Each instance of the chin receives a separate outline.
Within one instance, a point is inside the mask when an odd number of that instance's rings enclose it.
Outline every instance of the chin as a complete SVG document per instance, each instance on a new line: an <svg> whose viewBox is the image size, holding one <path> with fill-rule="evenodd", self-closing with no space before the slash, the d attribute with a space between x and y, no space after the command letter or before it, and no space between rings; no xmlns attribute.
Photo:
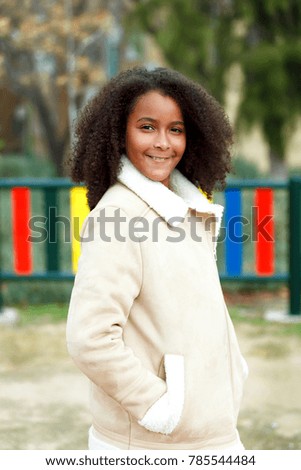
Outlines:
<svg viewBox="0 0 301 470"><path fill-rule="evenodd" d="M148 178L154 181L161 182L165 181L165 180L169 179L169 174L165 175L149 175Z"/></svg>

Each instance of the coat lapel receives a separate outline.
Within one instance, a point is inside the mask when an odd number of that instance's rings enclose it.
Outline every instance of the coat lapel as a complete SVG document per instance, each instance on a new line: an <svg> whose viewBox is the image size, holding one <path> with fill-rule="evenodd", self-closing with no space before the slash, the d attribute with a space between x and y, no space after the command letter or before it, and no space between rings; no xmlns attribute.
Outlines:
<svg viewBox="0 0 301 470"><path fill-rule="evenodd" d="M180 224L179 219L184 219L190 209L193 209L200 213L212 214L216 220L215 236L217 237L219 232L224 207L218 204L213 204L186 178L176 168L171 175L171 190L166 187L162 183L151 180L143 175L131 162L125 155L121 157L122 167L118 177L119 181L130 189L142 199L166 221L170 225L174 226Z"/></svg>
<svg viewBox="0 0 301 470"><path fill-rule="evenodd" d="M122 168L118 178L118 180L134 192L171 225L174 225L169 221L174 217L180 217L184 219L188 211L188 207L185 201L178 195L159 182L153 181L145 176L140 172L136 168L127 157L123 156L122 159Z"/></svg>

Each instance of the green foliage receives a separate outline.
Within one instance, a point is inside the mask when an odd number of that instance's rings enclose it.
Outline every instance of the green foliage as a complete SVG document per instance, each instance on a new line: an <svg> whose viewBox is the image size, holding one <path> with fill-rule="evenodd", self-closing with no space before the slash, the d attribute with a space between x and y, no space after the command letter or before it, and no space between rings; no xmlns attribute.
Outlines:
<svg viewBox="0 0 301 470"><path fill-rule="evenodd" d="M288 85L288 76L285 69L284 58L285 60L285 51L280 47L277 49L269 44L262 44L260 48L253 49L243 58L242 63L245 74L245 84L244 97L240 108L241 121L249 124L260 123L263 129L271 150L283 156L285 149L285 128L291 117L292 117L291 110L288 106L289 97L286 97Z"/></svg>
<svg viewBox="0 0 301 470"><path fill-rule="evenodd" d="M55 303L60 304L69 302L73 283L70 281L11 281L4 284L3 292L4 296L5 305L16 305L25 307L29 305L32 306L50 303Z"/></svg>
<svg viewBox="0 0 301 470"><path fill-rule="evenodd" d="M147 31L156 39L170 66L203 83L219 101L223 102L225 87L225 77L231 64L239 64L243 72L244 80L241 103L237 118L238 127L259 123L270 148L270 154L283 159L285 155L286 144L297 115L301 113L301 0L234 0L230 1L164 0L144 0L138 4L132 15L130 24Z"/></svg>
<svg viewBox="0 0 301 470"><path fill-rule="evenodd" d="M238 119L241 124L249 124L260 123L271 152L280 158L284 158L286 145L289 134L288 130L292 130L295 120L301 109L301 42L300 38L301 30L301 3L296 0L269 0L265 2L257 0L246 0L242 2L235 0L234 5L235 17L245 24L245 31L243 36L236 40L239 44L239 52L236 59L241 65L244 75L244 90Z"/></svg>
<svg viewBox="0 0 301 470"><path fill-rule="evenodd" d="M55 168L53 163L48 160L41 159L33 155L28 156L26 155L0 155L0 177L48 177L55 176L56 172Z"/></svg>
<svg viewBox="0 0 301 470"><path fill-rule="evenodd" d="M194 0L146 0L139 3L133 13L127 20L127 26L129 30L138 29L148 32L152 34L163 52L168 63L173 68L200 82L210 90L218 99L222 100L225 85L224 78L220 73L220 63L227 64L231 55L232 47L231 42L226 48L221 46L225 36L229 35L230 22L228 20L228 10L224 4L223 8L218 0L205 0L201 2Z"/></svg>
<svg viewBox="0 0 301 470"><path fill-rule="evenodd" d="M245 158L241 157L237 157L233 159L232 163L233 169L231 173L231 178L251 179L258 178L262 176L263 176L260 172L257 165L254 163L246 160Z"/></svg>

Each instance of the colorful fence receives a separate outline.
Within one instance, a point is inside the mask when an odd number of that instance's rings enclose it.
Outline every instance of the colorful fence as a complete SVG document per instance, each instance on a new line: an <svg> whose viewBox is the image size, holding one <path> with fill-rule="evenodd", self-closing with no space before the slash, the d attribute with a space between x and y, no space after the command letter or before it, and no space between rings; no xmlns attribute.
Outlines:
<svg viewBox="0 0 301 470"><path fill-rule="evenodd" d="M240 187L228 187L225 191L225 226L228 228L225 247L226 267L226 272L221 278L230 280L237 277L247 280L253 280L254 277L272 280L287 280L288 276L287 273L283 274L276 273L275 264L275 221L274 200L275 190L286 188L285 184L274 184L273 190L271 187L253 187L253 183L240 183ZM253 228L252 239L254 246L254 270L253 274L246 274L243 270L243 253L244 247L243 234L243 230L245 223L251 223ZM253 194L251 200L253 210L250 219L244 221L242 196L243 190L253 189ZM236 224L236 232L233 232Z"/></svg>
<svg viewBox="0 0 301 470"><path fill-rule="evenodd" d="M229 182L225 191L217 195L225 207L221 240L218 247L218 258L221 281L248 282L263 281L288 283L290 291L290 314L300 314L301 259L301 178L293 178L287 182L275 182L262 180ZM81 225L88 212L85 187L75 187L70 181L65 179L40 180L18 179L1 179L0 184L0 217L2 229L0 227L0 288L3 281L28 280L73 280L80 251L79 234ZM286 234L286 264L281 270L277 266L277 232ZM286 205L279 209L282 217L276 218L277 194L280 190L285 194ZM9 251L12 255L9 260L3 249L4 243L8 238L12 239ZM246 266L247 250L252 251L252 256L248 255L248 259L252 258L252 263ZM0 290L0 308L2 299Z"/></svg>

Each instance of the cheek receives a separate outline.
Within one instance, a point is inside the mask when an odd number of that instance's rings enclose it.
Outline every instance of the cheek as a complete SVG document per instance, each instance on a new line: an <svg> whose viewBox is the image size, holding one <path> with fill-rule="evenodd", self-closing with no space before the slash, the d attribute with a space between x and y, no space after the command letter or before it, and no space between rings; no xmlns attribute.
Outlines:
<svg viewBox="0 0 301 470"><path fill-rule="evenodd" d="M146 134L138 134L134 132L130 132L126 134L126 148L127 150L133 152L137 152L145 150L150 144L150 140L148 135Z"/></svg>
<svg viewBox="0 0 301 470"><path fill-rule="evenodd" d="M126 137L125 141L126 147L126 151L128 154L131 153L135 152L136 147L137 149L137 144L131 132L127 132L129 133L126 133Z"/></svg>
<svg viewBox="0 0 301 470"><path fill-rule="evenodd" d="M185 151L186 147L186 137L182 137L184 138L179 141L177 141L177 146L176 144L177 151L179 155L183 155Z"/></svg>

